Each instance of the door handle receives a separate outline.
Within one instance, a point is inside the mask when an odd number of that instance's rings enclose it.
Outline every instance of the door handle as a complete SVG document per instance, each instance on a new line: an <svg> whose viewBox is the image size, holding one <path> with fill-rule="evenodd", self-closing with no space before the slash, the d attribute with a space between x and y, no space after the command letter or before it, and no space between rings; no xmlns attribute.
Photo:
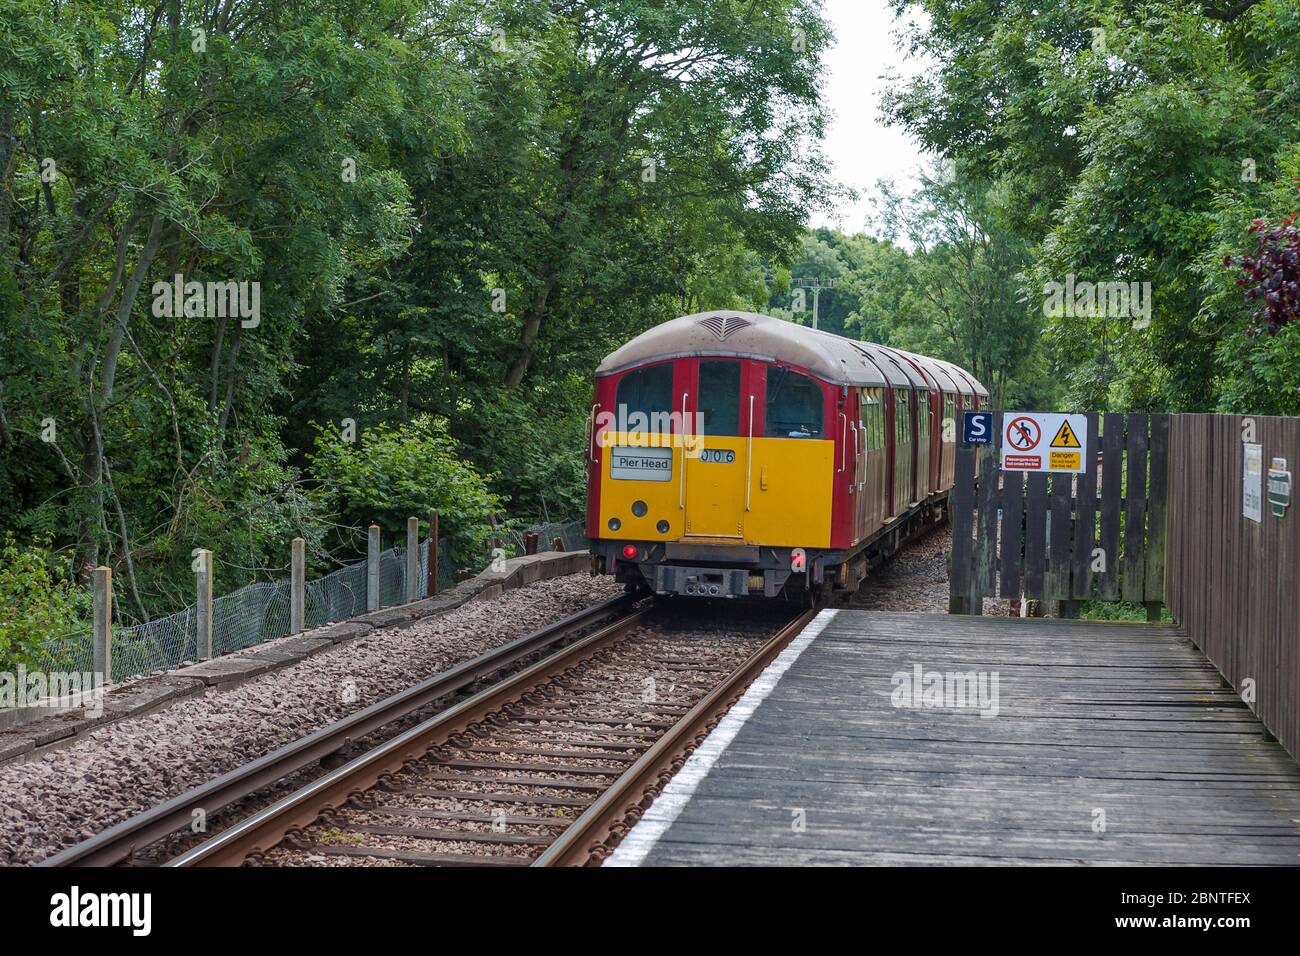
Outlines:
<svg viewBox="0 0 1300 956"><path fill-rule="evenodd" d="M595 421L596 410L600 407L600 403L597 403L592 406L589 418L588 429L589 458L592 463L599 464L599 458L595 452L597 432Z"/></svg>
<svg viewBox="0 0 1300 956"><path fill-rule="evenodd" d="M746 513L750 511L752 483L752 459L754 420L754 397L751 393L749 397L749 421L746 460L746 502L745 507Z"/></svg>
<svg viewBox="0 0 1300 956"><path fill-rule="evenodd" d="M841 463L837 473L843 473L846 467L847 437L847 417L845 413L841 412L839 416L842 422L841 455Z"/></svg>

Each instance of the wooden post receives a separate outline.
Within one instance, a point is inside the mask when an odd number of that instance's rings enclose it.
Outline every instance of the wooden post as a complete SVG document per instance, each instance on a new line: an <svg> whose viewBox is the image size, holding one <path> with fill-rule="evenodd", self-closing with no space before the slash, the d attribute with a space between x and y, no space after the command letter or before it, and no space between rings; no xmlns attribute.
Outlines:
<svg viewBox="0 0 1300 956"><path fill-rule="evenodd" d="M212 604L213 580L212 551L205 549L199 549L198 556L196 618L196 656L201 660L210 660L213 656L213 637Z"/></svg>
<svg viewBox="0 0 1300 956"><path fill-rule="evenodd" d="M296 536L291 542L291 585L290 608L290 634L300 634L305 628L305 540Z"/></svg>
<svg viewBox="0 0 1300 956"><path fill-rule="evenodd" d="M524 549L526 555L536 555L538 548L538 544L539 534L535 532L527 532L524 536Z"/></svg>
<svg viewBox="0 0 1300 956"><path fill-rule="evenodd" d="M427 580L427 592L430 597L435 596L438 592L439 566L438 568L439 516L437 509L431 509L429 516Z"/></svg>
<svg viewBox="0 0 1300 956"><path fill-rule="evenodd" d="M415 517L408 517L407 526L406 561L406 601L410 603L419 600L419 519Z"/></svg>
<svg viewBox="0 0 1300 956"><path fill-rule="evenodd" d="M93 569L94 598L93 603L93 667L95 674L100 675L100 681L105 685L110 684L112 677L112 570L104 565Z"/></svg>
<svg viewBox="0 0 1300 956"><path fill-rule="evenodd" d="M367 573L367 612L373 612L380 609L380 547L381 539L379 525L372 524L368 530Z"/></svg>

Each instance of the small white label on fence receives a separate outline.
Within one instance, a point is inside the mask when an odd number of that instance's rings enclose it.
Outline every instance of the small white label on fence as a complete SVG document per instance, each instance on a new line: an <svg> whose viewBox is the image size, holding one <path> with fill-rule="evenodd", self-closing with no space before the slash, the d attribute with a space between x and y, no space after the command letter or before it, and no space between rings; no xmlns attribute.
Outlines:
<svg viewBox="0 0 1300 956"><path fill-rule="evenodd" d="M1261 444L1243 443L1243 485L1242 498L1243 516L1258 523L1263 521L1263 449Z"/></svg>
<svg viewBox="0 0 1300 956"><path fill-rule="evenodd" d="M673 449L665 447L612 447L610 460L611 478L619 480L662 481L671 481L673 464L672 460Z"/></svg>
<svg viewBox="0 0 1300 956"><path fill-rule="evenodd" d="M1292 477L1287 465L1287 460L1283 458L1273 458L1268 473L1268 497L1272 513L1279 518L1283 517L1290 503L1291 495Z"/></svg>
<svg viewBox="0 0 1300 956"><path fill-rule="evenodd" d="M1083 473L1088 460L1087 437L1087 417L1081 414L1041 413L1037 412L1006 412L1004 416L1001 455L1002 470L1029 472L1056 472Z"/></svg>

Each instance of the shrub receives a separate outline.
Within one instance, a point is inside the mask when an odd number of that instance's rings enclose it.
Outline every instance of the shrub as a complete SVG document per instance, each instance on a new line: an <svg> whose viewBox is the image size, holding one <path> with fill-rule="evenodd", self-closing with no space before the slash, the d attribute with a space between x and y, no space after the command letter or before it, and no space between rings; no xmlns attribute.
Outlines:
<svg viewBox="0 0 1300 956"><path fill-rule="evenodd" d="M504 515L504 499L490 491L488 478L478 473L472 465L459 457L444 420L425 416L396 427L378 425L360 432L355 443L346 443L336 429L319 430L311 460L311 472L317 484L312 496L354 533L373 523L380 525L388 539L403 533L408 516L424 518L431 507L439 510L440 534L448 538L455 560L462 565L487 566L490 514Z"/></svg>
<svg viewBox="0 0 1300 956"><path fill-rule="evenodd" d="M49 537L21 546L8 531L0 542L0 671L12 672L20 665L31 667L42 659L41 651L46 645L76 629L86 628L91 615L92 597L88 589L77 585L71 580L71 559L51 553Z"/></svg>

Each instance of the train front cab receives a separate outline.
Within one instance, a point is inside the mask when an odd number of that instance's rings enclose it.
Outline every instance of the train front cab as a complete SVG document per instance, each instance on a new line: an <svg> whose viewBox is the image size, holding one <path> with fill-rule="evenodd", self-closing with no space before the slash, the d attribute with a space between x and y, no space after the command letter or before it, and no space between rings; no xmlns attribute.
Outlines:
<svg viewBox="0 0 1300 956"><path fill-rule="evenodd" d="M815 566L818 552L832 548L833 526L842 517L838 503L857 476L858 454L849 452L850 430L839 400L841 390L795 366L734 357L690 357L655 363L598 378L589 451L592 473L588 525L597 558L622 581L641 578L658 593L700 596L777 595L797 570L791 566L791 549L804 548Z"/></svg>

